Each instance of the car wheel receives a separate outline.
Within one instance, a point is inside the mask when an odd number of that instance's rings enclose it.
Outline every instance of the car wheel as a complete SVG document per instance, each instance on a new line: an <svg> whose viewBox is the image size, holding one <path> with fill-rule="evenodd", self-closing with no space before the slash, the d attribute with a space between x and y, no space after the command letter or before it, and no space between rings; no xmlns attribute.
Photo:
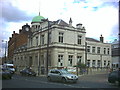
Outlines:
<svg viewBox="0 0 120 90"><path fill-rule="evenodd" d="M62 82L65 83L66 83L66 79L64 78L62 78Z"/></svg>
<svg viewBox="0 0 120 90"><path fill-rule="evenodd" d="M10 77L9 75L9 79L12 79L11 75Z"/></svg>
<svg viewBox="0 0 120 90"><path fill-rule="evenodd" d="M48 77L48 81L51 81L51 79L52 78Z"/></svg>
<svg viewBox="0 0 120 90"><path fill-rule="evenodd" d="M117 81L114 82L116 83L114 84L119 85L119 82Z"/></svg>
<svg viewBox="0 0 120 90"><path fill-rule="evenodd" d="M120 82L119 80L118 86L120 86Z"/></svg>
<svg viewBox="0 0 120 90"><path fill-rule="evenodd" d="M21 73L22 76L25 76L23 75L25 74Z"/></svg>
<svg viewBox="0 0 120 90"><path fill-rule="evenodd" d="M72 82L75 83L77 83L77 81Z"/></svg>
<svg viewBox="0 0 120 90"><path fill-rule="evenodd" d="M28 73L25 75L30 76Z"/></svg>
<svg viewBox="0 0 120 90"><path fill-rule="evenodd" d="M35 76L36 76L36 74L32 75Z"/></svg>

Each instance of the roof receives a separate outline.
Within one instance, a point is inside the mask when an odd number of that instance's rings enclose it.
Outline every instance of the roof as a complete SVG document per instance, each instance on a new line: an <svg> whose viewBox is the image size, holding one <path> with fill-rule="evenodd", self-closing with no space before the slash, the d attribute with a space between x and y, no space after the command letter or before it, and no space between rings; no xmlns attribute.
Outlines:
<svg viewBox="0 0 120 90"><path fill-rule="evenodd" d="M35 16L32 20L32 22L41 22L43 18L44 19L46 19L42 16Z"/></svg>
<svg viewBox="0 0 120 90"><path fill-rule="evenodd" d="M55 20L56 24L63 26L69 26L66 22L61 19L60 19L56 21Z"/></svg>
<svg viewBox="0 0 120 90"><path fill-rule="evenodd" d="M87 41L99 42L101 41L91 38L87 37L86 38Z"/></svg>
<svg viewBox="0 0 120 90"><path fill-rule="evenodd" d="M9 66L15 66L12 64L3 64Z"/></svg>

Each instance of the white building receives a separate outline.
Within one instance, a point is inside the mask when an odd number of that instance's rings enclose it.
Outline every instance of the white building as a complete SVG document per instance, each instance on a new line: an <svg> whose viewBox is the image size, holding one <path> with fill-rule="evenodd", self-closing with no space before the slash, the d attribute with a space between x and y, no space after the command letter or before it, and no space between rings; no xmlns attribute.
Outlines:
<svg viewBox="0 0 120 90"><path fill-rule="evenodd" d="M100 40L101 41L96 40L92 38L86 38L87 46L87 62L89 67L93 67L102 68L100 67L104 68L111 67L111 44L107 43L105 43L103 42L103 38L101 35Z"/></svg>
<svg viewBox="0 0 120 90"><path fill-rule="evenodd" d="M56 21L50 21L41 16L37 16L35 17L34 17L31 23L31 30L30 28L31 33L28 38L28 41L27 46L26 46L22 48L24 50L16 50L14 54L14 64L21 69L27 66L32 67L36 72L40 73L44 70L47 65L47 59L48 61L48 67L52 68L55 67L72 67L76 65L78 61L85 64L86 62L86 49L85 42L87 42L88 47L96 47L96 49L95 53L90 52L88 53L87 54L87 58L88 62L90 60L95 60L95 67L97 67L99 63L96 62L98 61L102 62L102 67L105 67L109 63L110 65L111 59L111 48L110 44L107 44L102 42L98 42L90 41L87 37L87 41L85 37L86 32L84 26L83 28L82 24L77 24L76 27L73 27L72 24L72 20L70 17L69 24L60 19ZM100 53L97 53L97 47L100 47ZM90 61L90 67L92 67L93 66L92 61ZM106 48L106 54L103 53L104 48ZM109 50L109 55L108 53Z"/></svg>

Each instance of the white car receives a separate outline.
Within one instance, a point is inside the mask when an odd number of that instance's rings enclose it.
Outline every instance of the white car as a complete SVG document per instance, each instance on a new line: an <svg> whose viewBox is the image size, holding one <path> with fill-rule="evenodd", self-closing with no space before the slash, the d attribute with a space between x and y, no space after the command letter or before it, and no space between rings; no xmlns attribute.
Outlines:
<svg viewBox="0 0 120 90"><path fill-rule="evenodd" d="M78 76L74 74L72 74L67 71L63 69L51 69L49 72L47 77L48 81L62 81L64 83L68 82L72 82L76 83L78 80Z"/></svg>
<svg viewBox="0 0 120 90"><path fill-rule="evenodd" d="M13 64L5 64L4 63L3 68L5 68L9 70L13 73L15 72L15 69Z"/></svg>

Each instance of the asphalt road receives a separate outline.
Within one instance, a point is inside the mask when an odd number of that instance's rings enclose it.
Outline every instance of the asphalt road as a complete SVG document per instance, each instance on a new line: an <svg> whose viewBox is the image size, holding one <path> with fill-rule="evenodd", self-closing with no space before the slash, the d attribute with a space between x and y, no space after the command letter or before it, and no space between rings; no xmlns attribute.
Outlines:
<svg viewBox="0 0 120 90"><path fill-rule="evenodd" d="M94 75L89 75L79 76L79 79L77 83L69 83L65 84L60 82L48 82L45 76L35 77L30 77L18 75L13 75L13 78L10 80L3 80L2 83L2 88L117 88L115 89L120 88L117 85L108 83L107 78L107 74L98 74Z"/></svg>

